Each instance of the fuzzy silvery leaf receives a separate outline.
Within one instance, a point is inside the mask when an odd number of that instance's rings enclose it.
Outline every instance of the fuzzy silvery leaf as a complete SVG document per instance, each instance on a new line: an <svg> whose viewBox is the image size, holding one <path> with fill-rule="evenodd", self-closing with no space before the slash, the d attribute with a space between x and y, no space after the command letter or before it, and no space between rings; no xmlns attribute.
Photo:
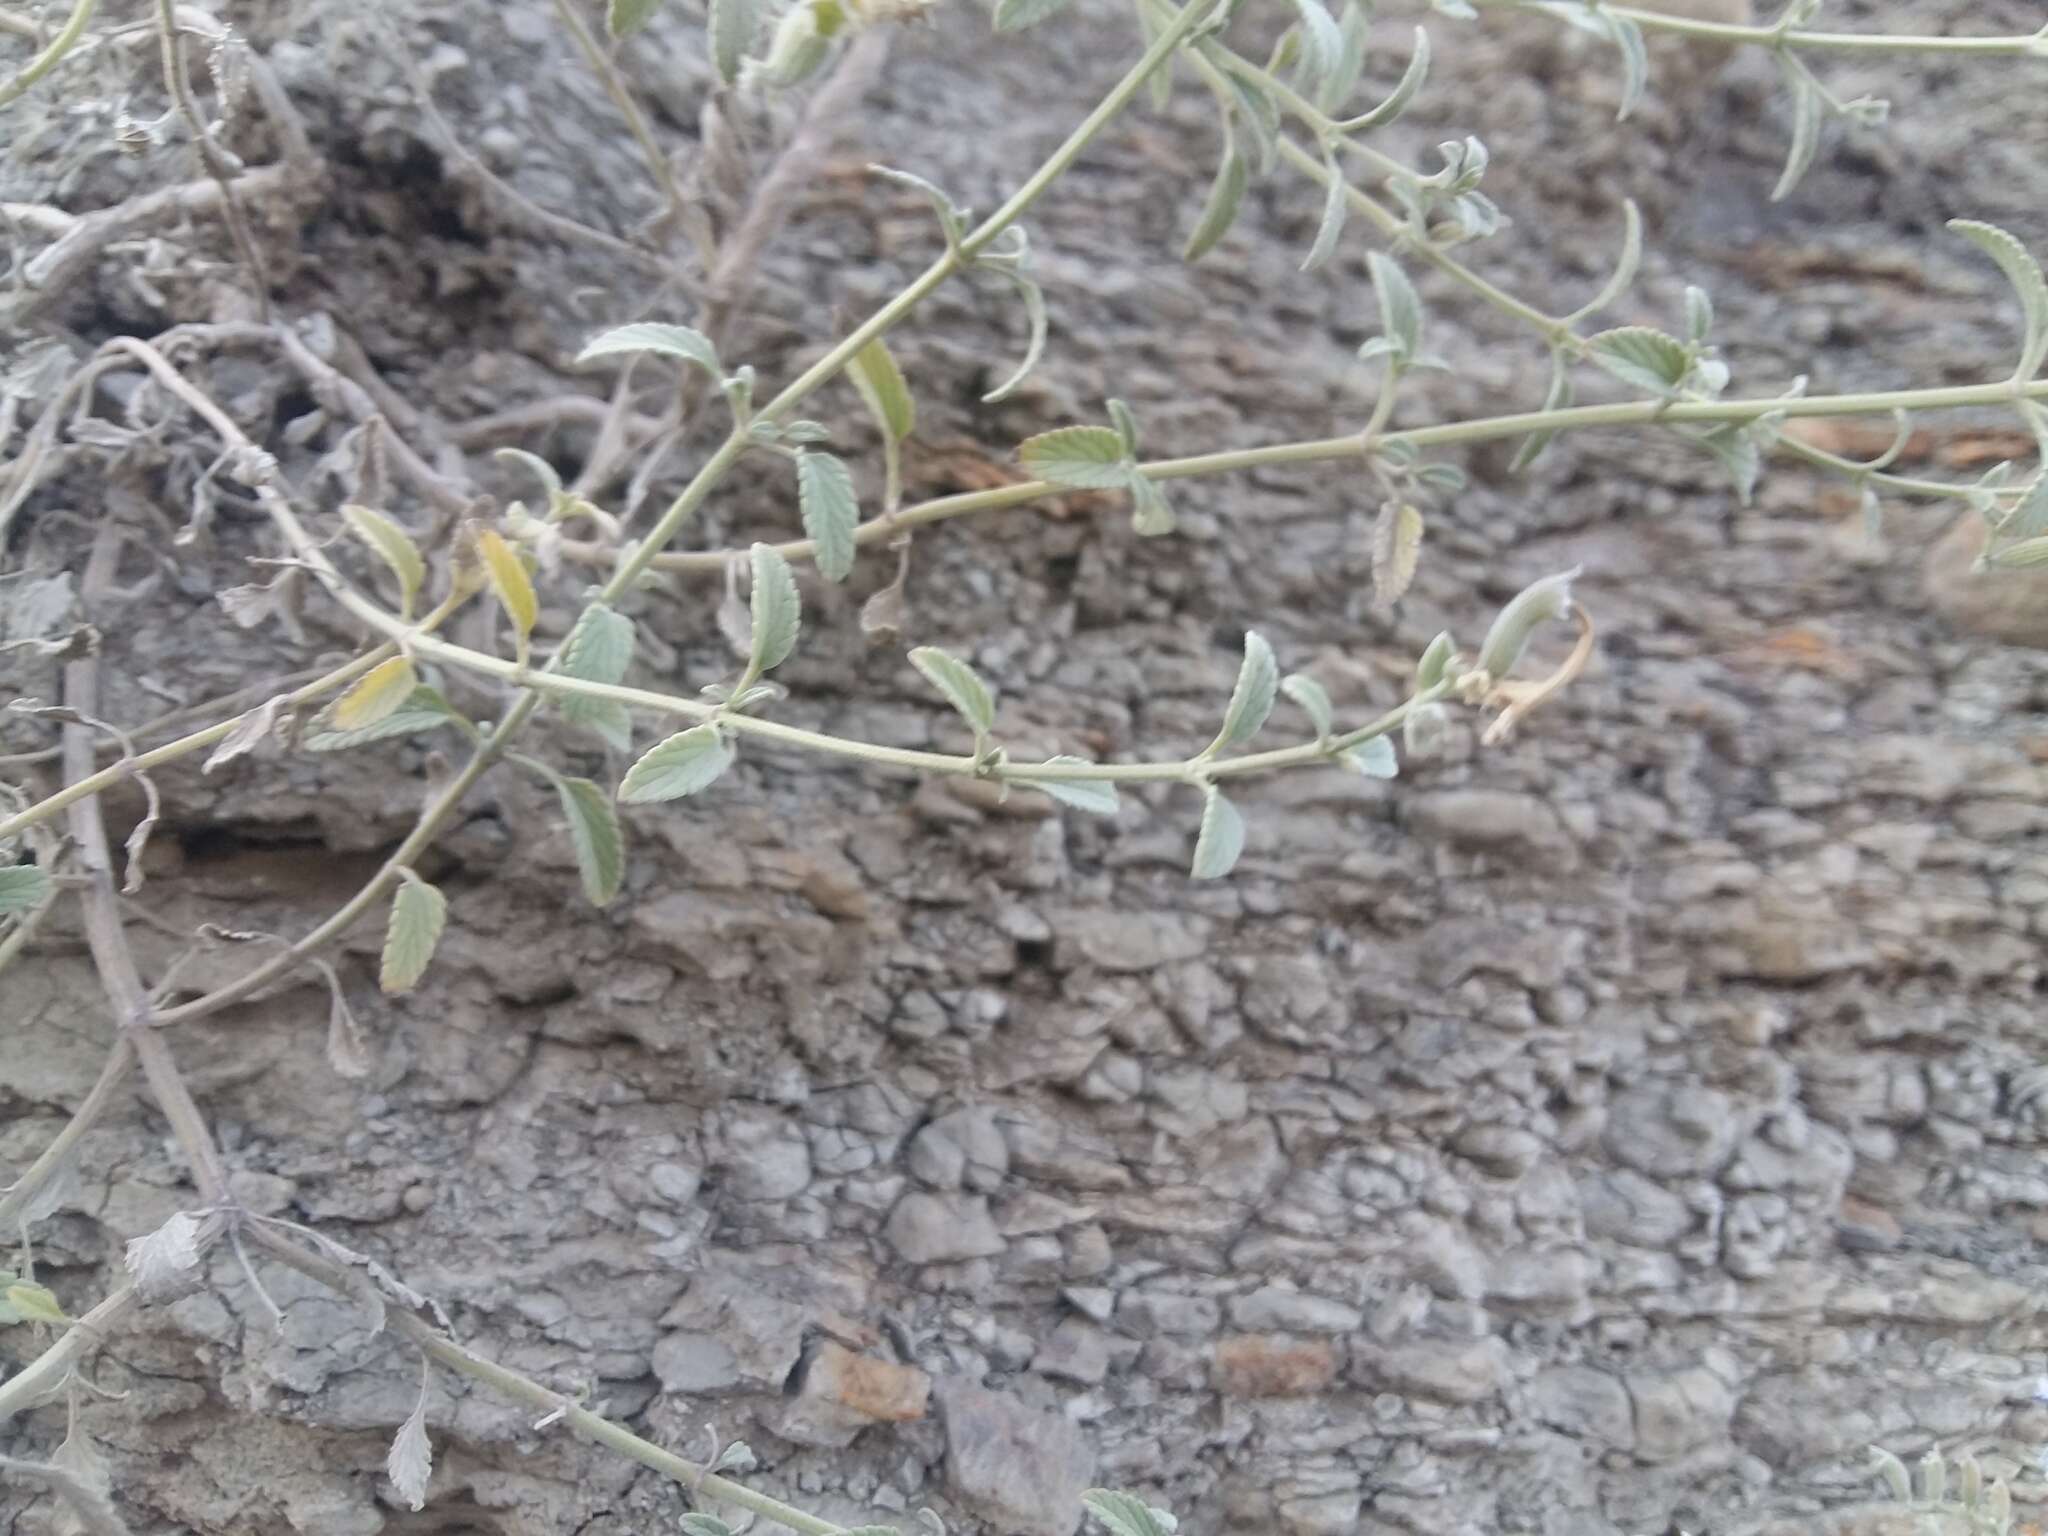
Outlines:
<svg viewBox="0 0 2048 1536"><path fill-rule="evenodd" d="M288 699L287 695L278 695L240 716L231 731L221 739L202 765L202 774L209 774L217 768L254 750L270 739L275 729L279 712Z"/></svg>
<svg viewBox="0 0 2048 1536"><path fill-rule="evenodd" d="M574 360L577 365L608 356L649 352L680 359L703 369L716 378L722 371L714 345L703 333L688 327L657 322L635 322L606 331L590 341Z"/></svg>
<svg viewBox="0 0 2048 1536"><path fill-rule="evenodd" d="M848 364L848 375L887 439L900 444L914 431L916 416L914 400L899 366L881 338L877 337L865 345Z"/></svg>
<svg viewBox="0 0 2048 1536"><path fill-rule="evenodd" d="M1414 473L1417 482L1431 489L1447 495L1454 494L1464 489L1468 483L1468 478L1462 468L1451 463L1438 462L1419 466Z"/></svg>
<svg viewBox="0 0 2048 1536"><path fill-rule="evenodd" d="M1684 296L1684 306L1688 339L1696 346L1704 344L1712 329L1714 310L1711 298L1705 290L1695 285L1687 285Z"/></svg>
<svg viewBox="0 0 2048 1536"><path fill-rule="evenodd" d="M1027 439L1018 449L1021 463L1035 478L1066 486L1087 489L1113 489L1125 485L1130 477L1128 452L1122 435L1112 428L1077 426L1055 429Z"/></svg>
<svg viewBox="0 0 2048 1536"><path fill-rule="evenodd" d="M1342 130L1348 134L1383 126L1394 121L1404 113L1426 81L1431 62L1431 49L1427 31L1419 26L1415 28L1414 43L1409 62L1394 89L1383 101L1369 111L1342 124Z"/></svg>
<svg viewBox="0 0 2048 1536"><path fill-rule="evenodd" d="M1281 129L1281 118L1278 104L1263 82L1234 70L1225 76L1233 98L1230 123L1243 131L1251 146L1248 164L1252 171L1262 176L1270 172L1277 156Z"/></svg>
<svg viewBox="0 0 2048 1536"><path fill-rule="evenodd" d="M709 34L714 64L722 82L730 86L738 81L746 54L753 41L758 22L756 0L709 0Z"/></svg>
<svg viewBox="0 0 2048 1536"><path fill-rule="evenodd" d="M1135 460L1140 448L1140 433L1135 415L1128 404L1120 399L1112 398L1106 401L1106 410L1121 441L1124 457L1129 460Z"/></svg>
<svg viewBox="0 0 2048 1536"><path fill-rule="evenodd" d="M674 734L655 746L634 763L621 782L617 798L627 804L656 803L699 793L718 779L735 759L731 745L716 724L705 724Z"/></svg>
<svg viewBox="0 0 2048 1536"><path fill-rule="evenodd" d="M1398 776L1398 759L1392 740L1386 736L1376 736L1341 754L1344 764L1367 778L1390 780Z"/></svg>
<svg viewBox="0 0 2048 1536"><path fill-rule="evenodd" d="M1543 406L1545 413L1569 408L1576 396L1571 377L1569 360L1563 350L1553 350L1551 378ZM1521 473L1537 461L1557 435L1554 431L1535 431L1522 440L1510 464L1510 473Z"/></svg>
<svg viewBox="0 0 2048 1536"><path fill-rule="evenodd" d="M183 1211L175 1213L154 1232L132 1240L126 1245L125 1268L145 1300L154 1301L182 1294L196 1274L200 1260L196 1244L200 1222Z"/></svg>
<svg viewBox="0 0 2048 1536"><path fill-rule="evenodd" d="M1277 693L1278 671L1273 651L1267 641L1257 631L1247 631L1244 640L1244 655L1219 734L1208 751L1212 753L1250 740L1264 724L1270 713Z"/></svg>
<svg viewBox="0 0 2048 1536"><path fill-rule="evenodd" d="M1224 153L1205 203L1182 254L1183 262L1196 262L1219 241L1235 220L1248 184L1248 169L1232 135L1226 129Z"/></svg>
<svg viewBox="0 0 2048 1536"><path fill-rule="evenodd" d="M1741 426L1723 425L1696 439L1717 461L1728 476L1742 506L1750 506L1762 464L1762 452L1754 433Z"/></svg>
<svg viewBox="0 0 2048 1536"><path fill-rule="evenodd" d="M1571 583L1582 573L1579 566L1544 578L1527 586L1501 610L1483 642L1477 666L1496 681L1509 675L1537 625L1569 616L1571 609Z"/></svg>
<svg viewBox="0 0 2048 1536"><path fill-rule="evenodd" d="M756 422L752 431L774 434L771 440L778 440L792 446L806 447L829 441L831 437L830 429L818 421L807 419L793 420L779 429L766 422Z"/></svg>
<svg viewBox="0 0 2048 1536"><path fill-rule="evenodd" d="M1960 1499L1966 1509L1977 1509L1982 1499L1984 1490L1982 1467L1975 1457L1966 1451L1959 1456L1956 1463L1958 1475L1958 1491Z"/></svg>
<svg viewBox="0 0 2048 1536"><path fill-rule="evenodd" d="M1945 1460L1939 1449L1932 1448L1923 1455L1919 1465L1921 1473L1919 1495L1921 1501L1930 1504L1939 1504L1944 1500L1947 1488L1947 1469Z"/></svg>
<svg viewBox="0 0 2048 1536"><path fill-rule="evenodd" d="M503 462L516 465L533 475L541 484L551 504L566 493L558 472L547 460L521 449L505 447L494 451L493 457Z"/></svg>
<svg viewBox="0 0 2048 1536"><path fill-rule="evenodd" d="M1816 158L1828 109L1825 96L1805 68L1786 51L1780 49L1774 55L1784 81L1792 95L1793 111L1792 135L1784 168L1771 196L1771 201L1780 201L1790 194L1807 173Z"/></svg>
<svg viewBox="0 0 2048 1536"><path fill-rule="evenodd" d="M1461 20L1471 20L1477 18L1478 13L1467 0L1430 0L1431 9L1437 13Z"/></svg>
<svg viewBox="0 0 2048 1536"><path fill-rule="evenodd" d="M0 867L0 917L32 911L49 899L53 886L47 872L34 865L13 864Z"/></svg>
<svg viewBox="0 0 2048 1536"><path fill-rule="evenodd" d="M750 547L752 579L750 606L751 619L749 673L755 677L781 664L793 650L801 628L801 604L795 581L786 559L773 546L757 542Z"/></svg>
<svg viewBox="0 0 2048 1536"><path fill-rule="evenodd" d="M1318 681L1305 673L1293 673L1284 678L1280 685L1281 691L1308 714L1314 727L1318 741L1331 735L1333 719L1333 708L1327 692Z"/></svg>
<svg viewBox="0 0 2048 1536"><path fill-rule="evenodd" d="M389 1479L400 1496L413 1511L423 1509L432 1470L432 1450L425 1424L428 1383L426 1363L423 1358L421 1387L414 1409L396 1433L387 1454L386 1471Z"/></svg>
<svg viewBox="0 0 2048 1536"><path fill-rule="evenodd" d="M1682 342L1650 327L1630 326L1603 331L1589 339L1586 356L1605 371L1633 387L1655 394L1667 394L1679 385L1691 367L1694 359Z"/></svg>
<svg viewBox="0 0 2048 1536"><path fill-rule="evenodd" d="M1973 241L1996 262L2012 286L2021 304L2024 326L2020 362L2014 377L2022 381L2032 381L2048 352L2048 282L2039 263L2019 240L1998 226L1979 221L1958 219L1949 221L1947 227Z"/></svg>
<svg viewBox="0 0 2048 1536"><path fill-rule="evenodd" d="M1108 1532L1110 1536L1170 1536L1172 1527L1161 1522L1151 1507L1132 1495L1119 1491L1098 1488L1083 1492L1082 1502Z"/></svg>
<svg viewBox="0 0 2048 1536"><path fill-rule="evenodd" d="M924 646L912 649L907 657L921 674L940 692L971 727L978 739L987 737L993 729L995 704L993 695L987 685L970 666L937 647Z"/></svg>
<svg viewBox="0 0 2048 1536"><path fill-rule="evenodd" d="M1174 59L1169 57L1160 62L1151 72L1146 82L1151 105L1155 112L1164 111L1171 99L1173 85ZM1133 7L1147 51L1158 41L1162 28L1146 0L1133 0Z"/></svg>
<svg viewBox="0 0 2048 1536"><path fill-rule="evenodd" d="M1027 344L1024 358L1010 377L982 397L983 403L998 403L1019 388L1035 366L1043 352L1048 332L1048 315L1043 291L1037 282L1023 269L1000 269L1016 289L1025 306L1027 325Z"/></svg>
<svg viewBox="0 0 2048 1536"><path fill-rule="evenodd" d="M584 611L557 651L549 670L566 677L613 686L622 683L631 663L636 638L633 620L602 603L593 603ZM589 729L621 751L630 746L631 720L627 707L620 701L571 694L560 696L558 706L564 719Z"/></svg>
<svg viewBox="0 0 2048 1536"><path fill-rule="evenodd" d="M1318 270L1327 263L1336 250L1346 225L1349 209L1348 185L1334 157L1326 154L1324 159L1325 197L1316 235L1309 252L1299 268L1305 272Z"/></svg>
<svg viewBox="0 0 2048 1536"><path fill-rule="evenodd" d="M1376 601L1383 607L1390 607L1407 592L1417 571L1425 524L1420 510L1408 503L1389 501L1383 505L1375 523L1372 545L1371 571Z"/></svg>
<svg viewBox="0 0 2048 1536"><path fill-rule="evenodd" d="M419 550L408 533L388 516L370 507L351 503L340 508L348 529L384 562L400 583L402 616L410 618L414 602L425 580L425 565Z"/></svg>
<svg viewBox="0 0 2048 1536"><path fill-rule="evenodd" d="M332 708L328 719L332 730L339 733L351 734L377 726L396 713L412 696L419 684L413 663L403 655L391 657L373 668L354 684Z"/></svg>
<svg viewBox="0 0 2048 1536"><path fill-rule="evenodd" d="M849 470L834 454L799 450L796 460L800 507L804 527L815 546L814 559L819 572L829 581L843 582L853 569L857 550L855 534L859 523L859 506Z"/></svg>
<svg viewBox="0 0 2048 1536"><path fill-rule="evenodd" d="M1046 793L1061 804L1096 815L1115 816L1118 812L1120 804L1115 784L1107 780L1034 778L1014 781L1023 787ZM1092 767L1084 759L1068 756L1057 756L1046 761L1045 767Z"/></svg>
<svg viewBox="0 0 2048 1536"><path fill-rule="evenodd" d="M1999 525L1998 532L2003 537L2014 539L2029 539L2048 533L2048 471L2037 475L2026 494Z"/></svg>
<svg viewBox="0 0 2048 1536"><path fill-rule="evenodd" d="M743 90L759 87L784 88L798 84L816 72L830 53L830 31L844 24L845 12L837 0L799 0L782 13L764 56L745 60L739 82ZM745 415L736 405L736 415Z"/></svg>
<svg viewBox="0 0 2048 1536"><path fill-rule="evenodd" d="M1605 308L1621 296L1633 282L1639 270L1643 252L1643 225L1640 210L1632 198L1624 201L1624 241L1614 269L1607 280L1590 301L1567 317L1567 321L1574 323L1585 319Z"/></svg>
<svg viewBox="0 0 2048 1536"><path fill-rule="evenodd" d="M1449 632L1440 632L1428 645L1418 661L1414 693L1420 695L1436 687L1443 679L1455 654L1455 642Z"/></svg>
<svg viewBox="0 0 2048 1536"><path fill-rule="evenodd" d="M446 925L447 901L437 888L421 880L409 870L401 870L402 880L393 897L381 959L380 989L394 996L412 990L428 967Z"/></svg>
<svg viewBox="0 0 2048 1536"><path fill-rule="evenodd" d="M1345 47L1343 35L1338 23L1321 0L1294 0L1303 48L1303 60L1310 84L1317 92L1332 77L1341 64Z"/></svg>
<svg viewBox="0 0 2048 1536"><path fill-rule="evenodd" d="M755 373L752 365L743 365L730 375L719 380L719 386L737 422L745 423L751 416L755 378Z"/></svg>
<svg viewBox="0 0 2048 1536"><path fill-rule="evenodd" d="M1403 721L1403 747L1410 758L1425 756L1442 743L1449 733L1449 712L1441 705L1432 703L1412 710Z"/></svg>
<svg viewBox="0 0 2048 1536"><path fill-rule="evenodd" d="M1718 397L1727 386L1732 374L1725 362L1715 356L1702 356L1695 359L1682 382L1683 387L1699 391L1709 397Z"/></svg>
<svg viewBox="0 0 2048 1536"><path fill-rule="evenodd" d="M416 687L400 707L372 724L351 729L325 728L307 735L302 744L306 750L317 752L336 751L443 727L455 722L456 713L436 689L422 685Z"/></svg>
<svg viewBox="0 0 2048 1536"><path fill-rule="evenodd" d="M1210 785L1204 789L1204 807L1191 867L1191 877L1198 880L1218 879L1230 874L1241 854L1245 839L1245 826L1241 815L1233 804L1214 786Z"/></svg>
<svg viewBox="0 0 2048 1536"><path fill-rule="evenodd" d="M1648 84L1648 52L1641 27L1629 17L1604 9L1601 13L1605 34L1620 52L1623 68L1623 90L1616 120L1626 120L1641 102Z"/></svg>
<svg viewBox="0 0 2048 1536"><path fill-rule="evenodd" d="M1133 471L1128 485L1133 498L1133 531L1141 537L1156 537L1171 534L1176 528L1176 519L1163 487L1157 481Z"/></svg>
<svg viewBox="0 0 2048 1536"><path fill-rule="evenodd" d="M745 1472L753 1470L758 1466L758 1459L745 1441L734 1441L722 1447L711 1469L717 1472Z"/></svg>
<svg viewBox="0 0 2048 1536"><path fill-rule="evenodd" d="M1063 11L1071 4L1073 0L998 0L993 17L994 28L1000 32L1021 30L1035 25Z"/></svg>
<svg viewBox="0 0 2048 1536"><path fill-rule="evenodd" d="M1903 1461L1893 1453L1881 1447L1872 1445L1871 1450L1873 1471L1883 1480L1895 1501L1908 1504L1913 1497L1910 1474Z"/></svg>
<svg viewBox="0 0 2048 1536"><path fill-rule="evenodd" d="M556 778L556 787L563 812L569 826L583 890L593 905L604 907L617 897L625 874L623 830L610 799L594 782L584 778Z"/></svg>
<svg viewBox="0 0 2048 1536"><path fill-rule="evenodd" d="M965 232L965 227L970 215L943 190L933 183L912 173L877 164L870 164L868 169L873 173L922 193L929 201L940 222L949 248L957 248Z"/></svg>
<svg viewBox="0 0 2048 1536"><path fill-rule="evenodd" d="M1396 361L1404 364L1415 357L1420 348L1422 310L1418 295L1400 266L1382 252L1374 251L1367 255L1371 278L1378 299L1384 335L1393 345Z"/></svg>
<svg viewBox="0 0 2048 1536"><path fill-rule="evenodd" d="M683 1515L680 1520L680 1526L685 1536L734 1536L731 1527L717 1516L703 1512L691 1512Z"/></svg>
<svg viewBox="0 0 2048 1536"><path fill-rule="evenodd" d="M607 13L607 27L612 37L619 39L627 37L644 25L662 0L608 0Z"/></svg>
<svg viewBox="0 0 2048 1536"><path fill-rule="evenodd" d="M1983 557L1983 564L2004 569L2028 569L2048 565L2048 537L2037 537L2018 542L1990 552Z"/></svg>

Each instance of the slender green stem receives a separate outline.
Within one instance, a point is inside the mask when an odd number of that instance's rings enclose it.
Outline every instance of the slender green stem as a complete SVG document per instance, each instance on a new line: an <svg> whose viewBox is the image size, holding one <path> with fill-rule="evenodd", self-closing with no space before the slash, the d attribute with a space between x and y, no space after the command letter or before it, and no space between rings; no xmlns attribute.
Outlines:
<svg viewBox="0 0 2048 1536"><path fill-rule="evenodd" d="M1777 27L1712 22L1625 6L1608 6L1610 13L1634 22L1643 29L1724 44L1878 54L1962 55L2048 58L2048 29L2033 34L1978 37L1896 34L1866 34L1828 31L1782 30ZM1527 0L1472 0L1483 9L1546 13L1543 5Z"/></svg>
<svg viewBox="0 0 2048 1536"><path fill-rule="evenodd" d="M59 63L69 52L83 34L97 8L98 0L76 0L63 26L38 55L0 87L0 106L4 106L17 99Z"/></svg>
<svg viewBox="0 0 2048 1536"><path fill-rule="evenodd" d="M665 153L660 147L645 116L612 59L608 57L569 0L554 0L555 10L593 73L597 75L610 100L624 119L670 209L678 231L683 229L688 206Z"/></svg>

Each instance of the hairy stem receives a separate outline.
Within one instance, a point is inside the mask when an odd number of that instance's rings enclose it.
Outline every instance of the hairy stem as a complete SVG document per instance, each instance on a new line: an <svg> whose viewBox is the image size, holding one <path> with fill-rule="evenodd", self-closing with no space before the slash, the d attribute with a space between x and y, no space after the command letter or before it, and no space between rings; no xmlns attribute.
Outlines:
<svg viewBox="0 0 2048 1536"><path fill-rule="evenodd" d="M1877 34L1783 29L1767 25L1747 25L1697 20L1657 11L1610 5L1610 13L1633 22L1645 30L1725 44L1870 54L2048 58L2048 29L2033 34L1978 37L1900 34ZM1478 8L1551 14L1535 0L1471 0Z"/></svg>
<svg viewBox="0 0 2048 1536"><path fill-rule="evenodd" d="M17 99L59 63L76 44L89 24L98 4L98 0L76 0L62 27L38 55L0 86L0 107Z"/></svg>

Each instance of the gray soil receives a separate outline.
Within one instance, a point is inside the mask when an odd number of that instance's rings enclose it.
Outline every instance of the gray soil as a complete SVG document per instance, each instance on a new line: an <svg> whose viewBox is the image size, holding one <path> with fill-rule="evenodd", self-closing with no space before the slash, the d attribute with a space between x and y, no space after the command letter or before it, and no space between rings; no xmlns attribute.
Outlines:
<svg viewBox="0 0 2048 1536"><path fill-rule="evenodd" d="M917 538L902 638L867 642L856 616L890 559L865 556L846 590L804 579L809 621L779 718L898 745L958 744L903 648L946 645L995 682L1013 750L1139 759L1195 751L1213 730L1248 625L1360 719L1397 701L1416 653L1443 627L1474 643L1499 602L1531 577L1578 563L1604 640L1592 674L1502 749L1470 728L1387 784L1329 771L1247 783L1248 852L1228 882L1189 883L1194 795L1136 792L1113 822L759 749L702 798L633 813L627 894L603 914L582 899L551 793L499 769L423 871L451 896L451 929L425 986L395 1002L375 988L379 924L363 922L333 957L374 1061L365 1080L335 1076L319 977L177 1031L172 1043L252 1208L310 1225L382 1261L448 1310L460 1339L685 1453L744 1438L762 1462L749 1480L837 1521L1067 1536L1083 1486L1127 1486L1179 1512L1185 1529L1341 1536L1883 1531L1866 1449L1975 1451L2041 1519L2048 1114L2041 941L2048 915L2048 690L2022 614L1993 621L1924 570L1953 512L1899 503L1874 543L1841 485L1780 463L1744 509L1707 460L1666 438L1609 435L1562 443L1520 479L1504 446L1465 456L1469 490L1433 510L1417 587L1389 618L1369 601L1370 485L1334 467L1183 483L1178 538L1138 541L1110 498L1080 497L936 527ZM1613 57L1528 29L1432 20L1440 68L1389 150L1479 133L1512 228L1471 258L1501 284L1560 311L1597 287L1635 197L1653 254L1615 319L1676 326L1685 282L1711 290L1739 390L1969 383L2009 368L2017 311L1995 270L1942 222L1978 216L2048 252L2039 66L1832 62L1831 85L1895 98L1889 129L1830 139L1798 195L1769 203L1787 126L1768 60L1659 60L1672 89L1617 129ZM1359 229L1324 273L1299 276L1318 198L1278 169L1216 253L1177 263L1218 145L1207 95L1184 77L1169 109L1119 121L1028 220L1054 322L1037 381L1000 407L977 403L1021 349L1022 317L999 283L950 284L893 339L920 401L912 496L997 484L1019 439L1129 399L1156 455L1325 435L1362 422L1372 386L1352 352L1376 324ZM265 1265L279 1329L224 1251L199 1292L128 1319L99 1355L86 1420L138 1531L608 1533L672 1528L686 1492L453 1375L432 1381L433 1496L411 1514L383 1478L384 1449L417 1393L418 1357L355 1304ZM367 7L230 6L301 110L325 170L251 206L284 321L353 339L414 414L395 423L468 491L525 493L487 448L516 443L573 468L592 447L588 422L455 444L461 425L502 407L600 388L567 361L604 324L693 311L616 257L533 231L447 160ZM1126 13L1085 0L1060 26L1000 40L966 3L909 30L804 178L724 350L778 383L931 258L937 233L921 200L862 171L897 164L990 209L1135 55ZM134 725L350 651L361 637L317 597L300 631L234 629L212 597L282 551L257 511L227 493L203 538L172 545L214 446L184 414L142 401L143 440L80 440L10 534L15 567L77 569L99 518L137 527L106 632L108 717ZM337 906L406 830L439 763L417 742L174 769L130 935L154 978L203 923L297 935ZM542 3L465 0L399 12L456 133L535 204L627 236L660 208L629 137ZM91 1085L112 1029L68 902L0 987L0 1170L26 1165ZM162 108L147 45L66 69L8 114L0 197L84 212L197 174L187 146L116 155L111 107L63 114L65 96ZM68 1205L34 1229L38 1275L80 1312L116 1282L122 1244L196 1198L140 1083L85 1144ZM232 249L212 217L174 221L106 250L28 329L70 346L248 315ZM1459 369L1419 383L1404 424L1530 408L1542 397L1543 349L1448 286L1423 282L1434 343ZM267 342L205 350L192 370L304 485L343 431ZM712 579L643 598L641 682L689 691L731 672ZM625 54L664 142L690 162L707 88L699 23L674 3ZM792 535L795 498L765 456L709 506L692 548ZM2027 0L1832 5L1829 25L2019 31L2040 24ZM819 398L874 506L875 442L850 389ZM1963 423L1941 420L1914 473L1974 474ZM603 780L624 765L553 722L537 750ZM41 1455L63 1434L56 1406L0 1432L6 1455ZM791 124L788 105L737 114L756 171ZM0 1528L45 1530L54 1507L7 1484ZM175 980L192 995L251 962L216 947ZM277 153L255 106L229 137L253 165ZM5 690L51 697L55 677L15 656ZM584 580L566 572L545 593L557 635ZM1368 79L1389 83L1407 46L1397 17ZM0 752L46 746L50 727L15 718ZM336 527L332 476L304 497L317 527ZM422 531L438 515L401 488L385 504ZM97 413L119 424L133 376L116 376Z"/></svg>

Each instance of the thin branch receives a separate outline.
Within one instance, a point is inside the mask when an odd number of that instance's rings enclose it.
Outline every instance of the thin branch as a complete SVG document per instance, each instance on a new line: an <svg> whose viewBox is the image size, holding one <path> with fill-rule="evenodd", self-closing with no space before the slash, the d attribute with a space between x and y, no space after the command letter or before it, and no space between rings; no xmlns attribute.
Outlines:
<svg viewBox="0 0 2048 1536"><path fill-rule="evenodd" d="M17 99L59 63L79 40L97 7L98 0L76 0L63 26L40 53L19 71L0 85L0 106L4 106Z"/></svg>
<svg viewBox="0 0 2048 1536"><path fill-rule="evenodd" d="M268 283L264 265L231 184L241 167L232 164L215 141L194 97L182 49L174 0L157 0L159 44L165 87L191 133L202 162L219 191L221 214L246 268L253 287L260 317L267 322L271 316Z"/></svg>
<svg viewBox="0 0 2048 1536"><path fill-rule="evenodd" d="M1873 34L1785 29L1771 25L1746 25L1698 20L1647 9L1611 5L1605 8L1612 14L1648 30L1733 46L1754 46L1872 54L1959 55L2048 58L2048 29L2033 34L1977 37L1900 34ZM1529 0L1472 0L1484 9L1555 14Z"/></svg>
<svg viewBox="0 0 2048 1536"><path fill-rule="evenodd" d="M136 1058L132 1043L125 1034L119 1034L96 1082L62 1130L0 1199L0 1231L12 1231L37 1193L110 1105L134 1069Z"/></svg>

